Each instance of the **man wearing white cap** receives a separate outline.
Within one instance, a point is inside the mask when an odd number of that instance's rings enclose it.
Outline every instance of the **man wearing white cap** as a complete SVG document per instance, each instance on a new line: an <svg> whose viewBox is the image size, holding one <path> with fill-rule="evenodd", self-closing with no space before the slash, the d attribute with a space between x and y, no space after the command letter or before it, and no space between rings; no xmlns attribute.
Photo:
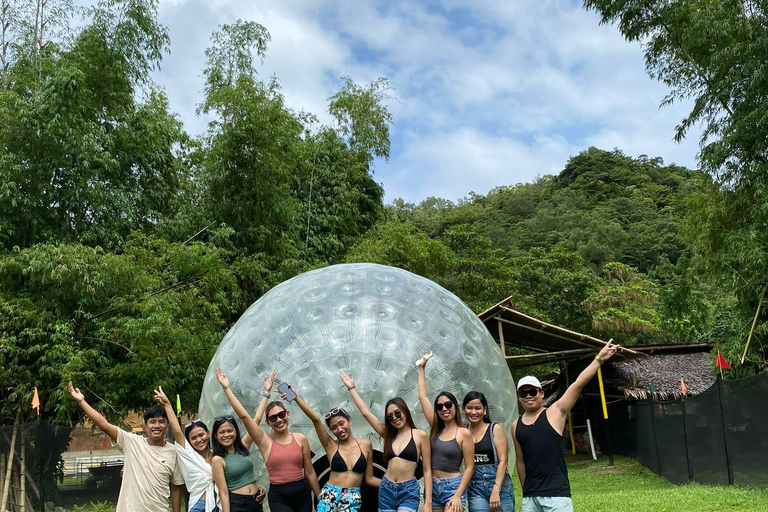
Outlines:
<svg viewBox="0 0 768 512"><path fill-rule="evenodd" d="M548 408L543 407L544 395L540 381L536 377L527 376L517 381L518 397L524 412L519 419L512 424L511 431L514 442L517 460L517 470L523 490L522 512L573 512L569 481L562 446L563 435L566 419L583 388L594 376L601 365L615 354L617 348L610 339L595 358L566 391L562 397Z"/></svg>

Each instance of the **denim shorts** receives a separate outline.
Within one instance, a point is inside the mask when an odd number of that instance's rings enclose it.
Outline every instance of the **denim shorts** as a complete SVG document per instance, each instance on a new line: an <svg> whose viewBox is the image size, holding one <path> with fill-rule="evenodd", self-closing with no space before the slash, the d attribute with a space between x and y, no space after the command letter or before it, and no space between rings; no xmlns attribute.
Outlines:
<svg viewBox="0 0 768 512"><path fill-rule="evenodd" d="M462 478L461 474L452 477L444 478L432 478L432 508L435 509L445 508L448 502L452 499L459 487ZM466 505L467 500L466 491L461 497L461 502L463 506Z"/></svg>
<svg viewBox="0 0 768 512"><path fill-rule="evenodd" d="M379 501L379 512L394 512L401 510L411 512L415 512L419 509L420 501L419 491L420 489L417 479L413 478L403 482L393 482L385 476L381 479L378 495Z"/></svg>
<svg viewBox="0 0 768 512"><path fill-rule="evenodd" d="M573 512L573 508L572 499L569 497L523 497L522 504L522 512Z"/></svg>
<svg viewBox="0 0 768 512"><path fill-rule="evenodd" d="M360 487L355 487L343 488L326 483L322 489L319 496L316 508L317 512L359 512L361 505L361 492Z"/></svg>
<svg viewBox="0 0 768 512"><path fill-rule="evenodd" d="M205 512L205 503L206 505L205 499L199 499L189 510L189 512ZM219 508L218 507L214 507L213 512L218 512Z"/></svg>
<svg viewBox="0 0 768 512"><path fill-rule="evenodd" d="M470 512L490 512L490 498L494 487L497 469L497 464L491 464L489 465L475 465L473 476L467 489L467 493L469 508ZM514 492L511 478L509 474L506 474L500 490L500 503L502 512L514 512L515 506Z"/></svg>

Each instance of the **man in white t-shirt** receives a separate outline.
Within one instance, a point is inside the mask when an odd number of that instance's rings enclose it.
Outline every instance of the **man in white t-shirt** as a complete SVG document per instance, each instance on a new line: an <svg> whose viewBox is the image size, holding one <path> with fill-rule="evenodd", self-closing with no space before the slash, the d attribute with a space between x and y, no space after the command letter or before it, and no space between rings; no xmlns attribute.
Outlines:
<svg viewBox="0 0 768 512"><path fill-rule="evenodd" d="M82 393L69 382L69 393L93 423L110 437L113 443L121 448L125 456L122 482L116 512L168 512L169 501L173 512L181 512L181 490L179 486L184 484L177 462L175 446L166 442L165 437L168 427L168 419L163 407L156 405L147 410L144 415L144 426L147 437L127 432L111 424L97 411L86 402Z"/></svg>

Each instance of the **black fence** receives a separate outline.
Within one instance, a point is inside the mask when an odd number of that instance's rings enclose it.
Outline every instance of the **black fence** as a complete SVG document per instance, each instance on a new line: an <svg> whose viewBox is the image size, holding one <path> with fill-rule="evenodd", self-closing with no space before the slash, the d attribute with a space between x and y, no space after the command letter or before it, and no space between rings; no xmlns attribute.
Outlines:
<svg viewBox="0 0 768 512"><path fill-rule="evenodd" d="M116 503L120 487L123 456L100 431L86 428L73 428L42 422L33 422L24 424L0 427L0 511L27 512L48 510L53 506L66 509L95 502L105 502Z"/></svg>
<svg viewBox="0 0 768 512"><path fill-rule="evenodd" d="M675 401L662 402L650 400L632 402L620 401L609 406L609 423L612 449L617 453L634 456L647 468L675 483L697 482L705 484L750 486L768 488L768 372L751 377L735 380L718 380L708 389L699 395ZM596 435L604 452L607 447L605 425L596 427ZM603 417L592 412L591 417Z"/></svg>

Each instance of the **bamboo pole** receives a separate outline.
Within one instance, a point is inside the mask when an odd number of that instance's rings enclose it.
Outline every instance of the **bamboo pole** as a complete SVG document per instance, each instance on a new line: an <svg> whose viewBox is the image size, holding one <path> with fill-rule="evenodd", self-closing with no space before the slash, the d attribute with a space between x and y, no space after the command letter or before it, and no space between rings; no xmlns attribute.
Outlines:
<svg viewBox="0 0 768 512"><path fill-rule="evenodd" d="M21 512L25 512L26 502L27 502L26 485L26 478L25 474L26 470L25 457L25 436L22 430L21 437L20 478L20 498L19 503Z"/></svg>
<svg viewBox="0 0 768 512"><path fill-rule="evenodd" d="M15 450L15 444L18 431L18 425L14 425L7 465L6 469L4 485L3 486L2 498L0 501L0 511L4 511L7 510L7 506L10 487L11 474L13 466L13 461Z"/></svg>
<svg viewBox="0 0 768 512"><path fill-rule="evenodd" d="M499 338L499 342L501 350L502 356L506 357L505 343L503 329L503 325L502 321L498 318L497 319L498 330Z"/></svg>
<svg viewBox="0 0 768 512"><path fill-rule="evenodd" d="M741 364L744 364L748 349L756 324L763 302L766 292L768 288L768 283L762 289L759 301L747 340L744 351L741 358Z"/></svg>

